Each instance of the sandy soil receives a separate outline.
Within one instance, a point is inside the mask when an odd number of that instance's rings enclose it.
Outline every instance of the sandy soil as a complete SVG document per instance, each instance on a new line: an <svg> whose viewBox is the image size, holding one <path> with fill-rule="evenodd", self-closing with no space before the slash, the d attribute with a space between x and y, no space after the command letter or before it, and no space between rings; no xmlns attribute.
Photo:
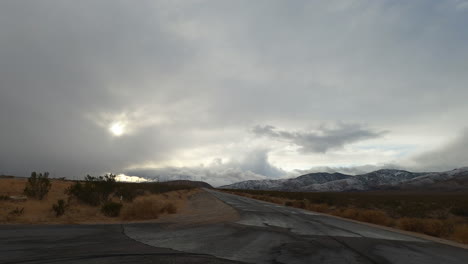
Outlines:
<svg viewBox="0 0 468 264"><path fill-rule="evenodd" d="M171 215L166 215L163 217L154 221L155 222L165 224L167 228L176 228L210 224L225 222L236 221L240 219L238 212L235 209L216 198L212 195L205 191L201 190L189 196L187 202L186 206L181 209L177 214Z"/></svg>

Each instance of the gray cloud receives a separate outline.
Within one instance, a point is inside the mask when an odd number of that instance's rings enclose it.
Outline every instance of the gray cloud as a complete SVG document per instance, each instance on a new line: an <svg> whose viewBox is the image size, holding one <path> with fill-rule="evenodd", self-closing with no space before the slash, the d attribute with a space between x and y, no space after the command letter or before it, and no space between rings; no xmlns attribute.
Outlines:
<svg viewBox="0 0 468 264"><path fill-rule="evenodd" d="M275 140L280 139L299 146L302 152L326 152L326 156L344 145L371 138L378 140L385 146L400 145L425 134L449 135L463 126L460 121L466 117L468 42L466 9L461 1L410 1L396 4L392 1L342 0L306 1L133 1L105 0L100 1L2 0L0 8L0 173L26 175L33 170L47 170L60 177L80 176L87 173L120 172L149 165L178 171L209 158L242 156L231 168L241 174L251 172L254 177L280 177L282 159L276 155L274 164L268 163L266 148L273 153L292 153L275 148ZM264 128L266 143L244 132L257 124L276 124L285 130ZM129 129L120 137L111 136L107 128L114 122L125 122ZM350 122L337 128L323 128L310 132L292 132L321 123ZM361 123L393 131L384 138L380 132L349 124ZM218 169L216 178L237 179L233 170ZM361 164L353 151L342 163ZM305 165L315 157L294 153ZM455 158L439 162L452 166ZM334 163L331 156L324 164ZM184 160L185 154L194 160Z"/></svg>
<svg viewBox="0 0 468 264"><path fill-rule="evenodd" d="M404 167L394 164L384 164L380 165L365 165L345 167L339 167L319 166L313 167L309 169L305 170L295 170L290 173L290 176L293 177L310 173L322 172L326 172L331 173L337 172L350 175L357 175L366 173L382 169L405 169Z"/></svg>
<svg viewBox="0 0 468 264"><path fill-rule="evenodd" d="M330 150L341 148L347 144L358 142L363 140L381 137L381 136L387 132L375 132L365 128L357 124L351 124L339 123L336 127L330 128L322 126L313 132L295 132L280 130L278 130L274 127L269 125L265 126L255 126L252 130L253 133L259 136L266 136L280 140L287 141L300 147L299 150L304 153L315 152L324 153Z"/></svg>
<svg viewBox="0 0 468 264"><path fill-rule="evenodd" d="M450 170L456 168L464 167L468 166L468 129L464 129L458 137L447 144L443 146L416 156L411 161L410 166L412 166L419 170L445 171Z"/></svg>
<svg viewBox="0 0 468 264"><path fill-rule="evenodd" d="M176 167L154 168L138 168L125 171L127 175L137 176L148 179L154 179L162 181L177 179L183 179L207 181L215 186L219 186L241 181L256 179L276 178L288 175L285 171L272 165L268 160L268 154L267 150L255 150L238 159L234 159L224 163L221 159L215 159L210 164L190 167Z"/></svg>

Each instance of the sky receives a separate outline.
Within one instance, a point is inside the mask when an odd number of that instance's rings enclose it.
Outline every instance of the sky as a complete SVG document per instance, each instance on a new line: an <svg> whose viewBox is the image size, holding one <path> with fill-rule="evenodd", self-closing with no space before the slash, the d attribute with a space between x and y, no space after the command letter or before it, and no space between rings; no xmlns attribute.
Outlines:
<svg viewBox="0 0 468 264"><path fill-rule="evenodd" d="M97 175L109 172L148 179L189 179L206 181L216 186L251 179L273 179L291 177L314 171L338 171L355 174L382 168L397 168L415 171L444 171L468 165L468 0L328 0L316 1L238 0L183 0L148 1L90 0L1 0L0 6L0 174L26 176L32 171L49 171L53 177L81 178L87 174Z"/></svg>

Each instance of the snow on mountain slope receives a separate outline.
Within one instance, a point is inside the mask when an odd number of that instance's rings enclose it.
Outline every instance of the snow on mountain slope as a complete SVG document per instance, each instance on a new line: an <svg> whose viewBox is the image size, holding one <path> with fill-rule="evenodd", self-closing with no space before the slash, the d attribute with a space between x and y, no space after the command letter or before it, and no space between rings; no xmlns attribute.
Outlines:
<svg viewBox="0 0 468 264"><path fill-rule="evenodd" d="M337 173L313 173L300 176L296 178L276 180L257 180L245 181L220 187L220 188L231 189L268 190L297 191L333 192L348 191L362 191L373 190L396 189L410 189L427 187L433 190L442 189L459 189L468 187L468 167L445 172L415 173L409 171L389 169L384 169L364 174L353 176Z"/></svg>
<svg viewBox="0 0 468 264"><path fill-rule="evenodd" d="M302 190L305 191L350 191L354 190L357 191L370 190L376 187L384 185L389 186L397 185L403 181L411 179L425 174L423 173L414 173L402 170L381 169L377 171L371 172L366 174L358 175L348 179L333 181L321 184L315 184L303 187Z"/></svg>
<svg viewBox="0 0 468 264"><path fill-rule="evenodd" d="M277 190L298 191L304 186L315 184L325 183L331 181L344 179L352 177L352 176L339 173L311 173L309 174L303 175L296 178L289 179L273 180L252 180L236 183L229 185L222 186L219 188L230 189L238 189L261 190Z"/></svg>
<svg viewBox="0 0 468 264"><path fill-rule="evenodd" d="M395 186L399 189L429 189L433 190L438 189L443 190L447 190L466 189L468 186L468 167L466 167L444 172L438 172L428 173L424 175L408 180L402 182Z"/></svg>

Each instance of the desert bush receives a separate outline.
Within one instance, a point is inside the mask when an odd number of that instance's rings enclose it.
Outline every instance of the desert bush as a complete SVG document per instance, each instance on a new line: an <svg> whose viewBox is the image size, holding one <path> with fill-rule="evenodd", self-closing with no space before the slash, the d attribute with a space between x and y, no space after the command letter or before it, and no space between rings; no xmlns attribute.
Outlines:
<svg viewBox="0 0 468 264"><path fill-rule="evenodd" d="M128 220L140 220L157 219L161 213L176 213L177 209L175 205L171 203L167 203L165 204L159 201L150 198L146 198L141 200L135 201L131 204L125 205L122 211L121 215L123 219Z"/></svg>
<svg viewBox="0 0 468 264"><path fill-rule="evenodd" d="M461 225L455 226L453 234L453 238L457 241L459 242L468 244L468 224L463 224L465 225Z"/></svg>
<svg viewBox="0 0 468 264"><path fill-rule="evenodd" d="M461 205L454 207L450 210L451 213L458 216L468 217L468 205L464 204L466 205Z"/></svg>
<svg viewBox="0 0 468 264"><path fill-rule="evenodd" d="M327 212L329 208L330 207L326 204L309 204L307 208L309 210L319 212Z"/></svg>
<svg viewBox="0 0 468 264"><path fill-rule="evenodd" d="M82 202L93 206L97 206L109 200L109 196L113 193L116 187L115 175L110 174L108 175L95 177L93 176L87 175L84 182L76 182L65 191L69 195L77 199Z"/></svg>
<svg viewBox="0 0 468 264"><path fill-rule="evenodd" d="M126 185L120 185L117 189L115 193L115 196L127 202L131 202L138 196L136 195L140 195L144 194L144 190L142 193L140 189L132 189L130 186Z"/></svg>
<svg viewBox="0 0 468 264"><path fill-rule="evenodd" d="M115 217L119 216L122 206L122 204L110 201L108 201L104 203L101 208L101 212L105 215L109 217Z"/></svg>
<svg viewBox="0 0 468 264"><path fill-rule="evenodd" d="M382 225L389 225L391 222L391 220L384 212L375 210L363 210L359 212L359 215L357 220L365 222L377 224Z"/></svg>
<svg viewBox="0 0 468 264"><path fill-rule="evenodd" d="M21 208L16 207L15 209L9 212L9 215L16 216L21 216L24 212L24 207L20 209Z"/></svg>
<svg viewBox="0 0 468 264"><path fill-rule="evenodd" d="M58 217L64 214L66 209L68 206L63 199L59 199L57 202L57 204L53 204L52 206L52 210L55 212L56 216L57 217Z"/></svg>
<svg viewBox="0 0 468 264"><path fill-rule="evenodd" d="M164 212L168 213L169 214L175 214L177 211L177 207L172 203L166 203L163 207L161 211Z"/></svg>
<svg viewBox="0 0 468 264"><path fill-rule="evenodd" d="M356 219L357 219L359 214L358 210L353 208L348 208L350 209L346 209L340 212L338 215L345 218Z"/></svg>
<svg viewBox="0 0 468 264"><path fill-rule="evenodd" d="M403 218L398 220L398 227L404 230L423 233L428 235L435 236L439 237L450 232L451 227L450 223L435 219L431 219L409 218Z"/></svg>
<svg viewBox="0 0 468 264"><path fill-rule="evenodd" d="M28 178L28 181L24 190L24 194L25 194L29 197L35 198L41 200L42 200L49 191L51 187L51 183L49 179L48 178L49 174L48 172L37 174L36 172L32 172L30 178Z"/></svg>

